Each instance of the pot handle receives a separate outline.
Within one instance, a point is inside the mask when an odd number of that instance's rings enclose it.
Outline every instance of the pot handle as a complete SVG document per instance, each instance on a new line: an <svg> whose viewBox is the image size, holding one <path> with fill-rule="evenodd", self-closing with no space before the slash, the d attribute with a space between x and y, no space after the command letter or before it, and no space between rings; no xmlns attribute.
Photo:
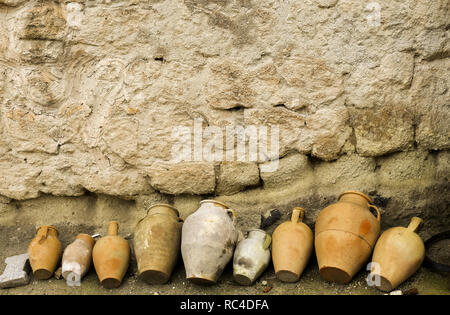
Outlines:
<svg viewBox="0 0 450 315"><path fill-rule="evenodd" d="M233 222L235 222L235 221L237 217L235 210L231 209L228 209L226 210L228 215L229 215Z"/></svg>
<svg viewBox="0 0 450 315"><path fill-rule="evenodd" d="M49 229L49 227L45 226L42 227L38 229L37 235L41 238L39 238L39 244L40 244L44 241L45 241L48 235Z"/></svg>
<svg viewBox="0 0 450 315"><path fill-rule="evenodd" d="M407 228L409 230L416 233L421 229L423 225L423 221L421 218L417 217L413 217L410 222Z"/></svg>
<svg viewBox="0 0 450 315"><path fill-rule="evenodd" d="M371 208L375 210L377 213L377 217L376 217L378 222L380 222L381 218L381 214L379 210L375 205L369 204L368 205L369 209Z"/></svg>
<svg viewBox="0 0 450 315"><path fill-rule="evenodd" d="M270 235L268 234L266 234L266 236L264 240L263 247L264 250L268 249L270 246L272 239Z"/></svg>
<svg viewBox="0 0 450 315"><path fill-rule="evenodd" d="M305 210L303 208L299 207L294 207L293 210L291 218L291 222L294 223L302 222L305 214Z"/></svg>

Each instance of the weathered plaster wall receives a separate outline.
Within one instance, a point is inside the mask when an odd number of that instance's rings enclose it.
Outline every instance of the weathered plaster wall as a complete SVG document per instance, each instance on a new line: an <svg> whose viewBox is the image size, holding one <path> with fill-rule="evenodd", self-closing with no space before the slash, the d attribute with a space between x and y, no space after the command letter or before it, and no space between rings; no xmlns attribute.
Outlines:
<svg viewBox="0 0 450 315"><path fill-rule="evenodd" d="M450 222L448 207L449 201L450 97L449 84L450 62L449 19L450 5L448 0L375 1L380 5L380 25L375 25L366 1L335 0L305 1L200 0L48 1L39 0L27 1L0 0L0 195L3 202L35 198L41 195L80 196L88 192L129 199L166 199L174 203L216 195L249 210L256 205L277 206L310 200L310 206L318 208L328 198L346 189L359 189L390 202L392 220L401 213L405 218L413 214L428 214L436 219L436 224ZM270 173L260 172L262 162L195 162L169 163L172 149L178 140L171 134L175 126L194 127L194 118L203 119L203 126L232 127L255 125L280 126L280 161L278 171Z"/></svg>

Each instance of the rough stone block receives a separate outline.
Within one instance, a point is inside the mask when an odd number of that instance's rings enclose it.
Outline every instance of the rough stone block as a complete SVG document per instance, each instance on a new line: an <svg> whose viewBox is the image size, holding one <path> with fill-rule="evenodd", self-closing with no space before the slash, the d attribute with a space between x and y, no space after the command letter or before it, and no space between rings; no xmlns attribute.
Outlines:
<svg viewBox="0 0 450 315"><path fill-rule="evenodd" d="M168 163L156 163L149 168L148 173L152 187L163 193L178 195L181 194L206 194L214 192L215 188L215 171L213 163L191 162L183 162L174 164Z"/></svg>
<svg viewBox="0 0 450 315"><path fill-rule="evenodd" d="M7 265L3 273L0 277L0 288L10 288L25 285L29 283L29 278L28 273L30 268L29 267L28 260L29 256L28 253L12 256L5 259L5 262Z"/></svg>
<svg viewBox="0 0 450 315"><path fill-rule="evenodd" d="M259 171L258 167L256 163L234 162L225 162L221 164L219 173L217 186L216 191L219 194L223 194L227 195L242 191L245 187L258 185L260 179L259 176Z"/></svg>
<svg viewBox="0 0 450 315"><path fill-rule="evenodd" d="M261 172L260 175L263 182L265 188L269 188L282 187L290 183L294 182L298 180L303 180L312 174L312 169L307 156L300 154L292 154L282 158L277 162L279 162L277 170L273 172Z"/></svg>
<svg viewBox="0 0 450 315"><path fill-rule="evenodd" d="M407 152L401 152L380 158L378 162L380 166L377 172L377 176L383 184L393 183L396 184L406 183L408 181L419 181L421 184L425 180L434 178L436 170L436 165L430 154L426 151L411 151Z"/></svg>
<svg viewBox="0 0 450 315"><path fill-rule="evenodd" d="M350 110L350 115L356 138L356 148L358 153L364 156L379 156L390 153L409 149L413 146L414 138L413 115L406 109L402 106L391 106L387 105L380 108L370 109L354 109Z"/></svg>
<svg viewBox="0 0 450 315"><path fill-rule="evenodd" d="M339 189L356 189L354 185L359 189L366 188L358 186L362 182L366 183L369 186L374 184L374 178L375 180L374 172L376 168L376 163L374 158L366 157L362 157L356 154L351 154L353 155L344 156L333 162L321 162L314 166L315 183L320 186L339 184Z"/></svg>

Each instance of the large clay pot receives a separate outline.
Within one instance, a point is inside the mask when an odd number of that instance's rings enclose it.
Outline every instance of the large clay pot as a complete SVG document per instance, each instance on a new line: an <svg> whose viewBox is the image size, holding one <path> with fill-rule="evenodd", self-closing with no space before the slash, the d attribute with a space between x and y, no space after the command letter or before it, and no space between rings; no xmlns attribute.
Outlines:
<svg viewBox="0 0 450 315"><path fill-rule="evenodd" d="M123 238L118 235L118 223L114 221L109 223L108 230L108 235L97 241L93 250L93 261L95 268L97 274L102 286L106 288L115 288L120 285L129 265L130 257L130 248L128 242Z"/></svg>
<svg viewBox="0 0 450 315"><path fill-rule="evenodd" d="M29 261L35 278L40 280L49 279L53 275L61 257L61 253L62 249L60 241L58 239L58 232L56 228L52 226L42 226L38 228L36 236L29 245L28 249L29 257Z"/></svg>
<svg viewBox="0 0 450 315"><path fill-rule="evenodd" d="M369 258L380 232L380 213L377 207L371 204L373 201L370 197L360 192L354 191L346 191L339 196L339 201L327 207L321 211L316 222L315 229L315 248L321 276L326 280L339 283L349 283L353 277L362 267ZM378 213L376 218L369 209L373 209Z"/></svg>
<svg viewBox="0 0 450 315"><path fill-rule="evenodd" d="M375 285L382 291L390 291L394 289L418 270L422 263L425 257L425 247L423 241L416 232L423 226L423 220L417 217L413 217L408 227L396 227L388 229L381 235L376 244L373 255L371 268L371 276L376 275L380 276L379 281L375 281Z"/></svg>
<svg viewBox="0 0 450 315"><path fill-rule="evenodd" d="M90 235L84 234L77 234L75 241L68 245L64 251L62 259L62 276L67 280L74 284L78 282L82 279L89 269L91 265L92 257L92 251L95 241Z"/></svg>
<svg viewBox="0 0 450 315"><path fill-rule="evenodd" d="M187 279L195 283L202 284L215 284L222 273L225 267L232 257L239 233L235 226L235 212L225 205L219 202L212 200L205 200L200 202L200 208L186 219L182 229L182 237L181 250L186 272Z"/></svg>
<svg viewBox="0 0 450 315"><path fill-rule="evenodd" d="M277 278L284 282L296 282L300 277L310 258L313 246L313 234L310 228L302 222L305 212L303 208L297 207L293 209L291 220L283 223L278 226L273 233L272 258Z"/></svg>
<svg viewBox="0 0 450 315"><path fill-rule="evenodd" d="M235 250L233 261L233 272L234 278L240 285L250 285L262 274L269 264L271 255L269 247L271 242L271 236L261 229L250 230L247 238L239 242Z"/></svg>
<svg viewBox="0 0 450 315"><path fill-rule="evenodd" d="M163 204L158 204L151 207L146 217L139 222L135 231L134 242L134 246L138 267L140 277L148 283L155 284L161 284L166 283L169 279L176 263L180 249L182 225L178 210L169 205Z"/></svg>

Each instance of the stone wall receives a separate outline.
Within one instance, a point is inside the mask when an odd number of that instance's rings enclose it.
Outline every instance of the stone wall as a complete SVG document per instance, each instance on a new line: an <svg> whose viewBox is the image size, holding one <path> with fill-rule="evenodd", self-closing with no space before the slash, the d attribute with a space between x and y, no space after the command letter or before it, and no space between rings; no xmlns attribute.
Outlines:
<svg viewBox="0 0 450 315"><path fill-rule="evenodd" d="M317 211L344 189L357 189L371 194L383 208L390 225L414 215L428 217L435 229L450 224L449 204L450 88L449 0L365 1L335 0L306 1L202 0L111 0L43 1L0 0L0 201L5 203L48 195L69 197L95 194L131 200L164 200L192 210L200 198L217 197L254 216L268 207L280 207L287 211L292 204L302 203ZM176 127L184 126L194 130L196 120L201 122L201 128L216 127L221 130L250 126L279 126L279 162L276 172L261 172L261 167L270 162L263 159L242 161L213 161L197 160L172 163L173 151L179 140L173 133Z"/></svg>

